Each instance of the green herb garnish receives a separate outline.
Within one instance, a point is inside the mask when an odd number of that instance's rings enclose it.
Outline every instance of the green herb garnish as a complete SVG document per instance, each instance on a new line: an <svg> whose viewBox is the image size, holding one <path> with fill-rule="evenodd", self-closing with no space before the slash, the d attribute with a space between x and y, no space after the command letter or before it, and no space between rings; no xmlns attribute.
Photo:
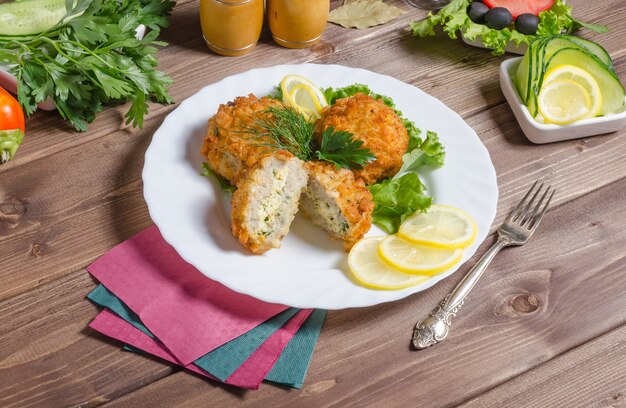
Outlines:
<svg viewBox="0 0 626 408"><path fill-rule="evenodd" d="M214 178L219 184L221 189L228 192L232 194L236 189L236 187L231 185L227 179L216 172L210 167L208 163L202 163L202 170L200 174L201 175L208 178Z"/></svg>
<svg viewBox="0 0 626 408"><path fill-rule="evenodd" d="M349 168L356 170L362 169L364 165L376 159L376 158L369 148L363 148L363 140L353 139L352 134L346 131L337 131L331 126L324 130L321 136L320 149L316 152L318 160L324 160L333 163L338 167Z"/></svg>
<svg viewBox="0 0 626 408"><path fill-rule="evenodd" d="M314 125L305 118L302 114L292 107L286 106L273 106L263 112L263 117L254 119L251 125L243 127L242 131L249 133L256 139L259 146L265 146L274 149L287 151L302 160L309 161L315 158L332 163L339 168L345 168L358 170L371 161L375 160L375 157L368 148L363 147L363 141L353 138L352 134L346 131L336 131L331 126L323 131L319 147L315 146L314 133Z"/></svg>
<svg viewBox="0 0 626 408"><path fill-rule="evenodd" d="M104 104L132 102L126 116L126 123L141 127L150 102L171 103L172 99L165 88L173 81L162 72L157 70L156 46L167 45L156 40L161 28L167 26L167 16L175 3L169 0L139 0L135 1L101 0L67 0L65 4L67 12L65 18L51 28L39 34L19 36L0 36L0 61L13 65L10 72L18 78L18 100L28 115L32 114L37 108L37 104L51 97L61 116L69 121L77 131L86 131L88 125L102 109ZM136 38L135 28L142 23L151 30L140 40Z"/></svg>
<svg viewBox="0 0 626 408"><path fill-rule="evenodd" d="M243 130L252 134L257 140L259 145L269 147L273 149L287 151L302 160L310 160L312 156L312 141L314 130L314 125L310 122L299 112L295 108L286 106L273 106L262 112L263 117L255 118L251 126L245 126Z"/></svg>

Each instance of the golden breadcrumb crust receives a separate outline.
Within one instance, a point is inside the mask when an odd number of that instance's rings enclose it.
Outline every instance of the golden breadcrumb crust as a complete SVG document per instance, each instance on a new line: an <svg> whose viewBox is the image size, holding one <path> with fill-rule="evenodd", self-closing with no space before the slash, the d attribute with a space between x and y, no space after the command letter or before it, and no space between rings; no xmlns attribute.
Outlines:
<svg viewBox="0 0 626 408"><path fill-rule="evenodd" d="M339 169L332 164L315 161L310 162L306 162L305 165L310 177L315 177L324 187L326 191L336 191L338 194L336 202L349 225L347 232L343 236L337 237L344 241L344 249L347 251L368 232L371 226L374 204L372 195L362 179L355 178L354 172L344 168Z"/></svg>
<svg viewBox="0 0 626 408"><path fill-rule="evenodd" d="M282 105L280 101L265 97L259 99L255 95L251 94L246 97L238 97L233 101L220 105L216 114L209 119L207 131L201 151L212 169L230 181L233 185L237 185L240 177L245 171L253 166L264 156L271 153L272 149L258 145L264 141L257 139L253 139L251 134L243 132L242 128L252 125L255 118L261 118L265 115L261 113L272 106Z"/></svg>
<svg viewBox="0 0 626 408"><path fill-rule="evenodd" d="M337 100L334 104L325 108L316 124L316 136L319 143L322 131L331 126L336 130L343 130L352 133L354 138L364 141L363 146L369 148L376 157L376 160L366 165L362 170L354 171L355 175L363 180L368 185L397 174L402 164L402 157L408 146L408 135L402 121L394 111L382 102L362 93L358 93L353 96Z"/></svg>

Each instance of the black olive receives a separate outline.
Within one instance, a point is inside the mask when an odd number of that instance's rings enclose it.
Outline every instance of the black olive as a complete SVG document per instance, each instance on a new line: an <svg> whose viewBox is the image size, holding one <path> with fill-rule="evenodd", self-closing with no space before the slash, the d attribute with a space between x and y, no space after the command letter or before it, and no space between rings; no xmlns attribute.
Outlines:
<svg viewBox="0 0 626 408"><path fill-rule="evenodd" d="M488 26L494 29L500 30L509 26L510 26L513 21L512 15L508 9L501 7L497 7L489 9L485 16L485 20Z"/></svg>
<svg viewBox="0 0 626 408"><path fill-rule="evenodd" d="M467 13L469 17L474 23L481 24L485 24L485 15L490 9L484 4L480 2L474 2L470 3L467 9Z"/></svg>
<svg viewBox="0 0 626 408"><path fill-rule="evenodd" d="M525 13L518 16L515 22L515 26L516 30L523 34L530 35L534 35L538 29L539 19L535 14Z"/></svg>

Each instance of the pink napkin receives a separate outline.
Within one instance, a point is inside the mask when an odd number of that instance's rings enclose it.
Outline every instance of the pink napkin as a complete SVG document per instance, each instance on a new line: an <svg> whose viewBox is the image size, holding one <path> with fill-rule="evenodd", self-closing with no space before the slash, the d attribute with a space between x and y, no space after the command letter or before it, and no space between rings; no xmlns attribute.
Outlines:
<svg viewBox="0 0 626 408"><path fill-rule="evenodd" d="M87 270L138 315L143 323L163 344L174 358L186 366L207 353L250 330L269 318L285 310L286 306L266 303L251 297L234 292L221 284L207 278L180 257L173 248L166 243L157 228L153 226L117 246L90 265Z"/></svg>
<svg viewBox="0 0 626 408"><path fill-rule="evenodd" d="M258 349L225 381L228 384L248 389L256 390L276 361L284 348L311 313L311 308L299 312L282 327L268 338L266 342ZM105 309L91 322L90 327L105 335L116 339L172 363L181 365L187 369L212 379L217 379L194 364L180 364L176 359L161 343L147 335L107 309Z"/></svg>

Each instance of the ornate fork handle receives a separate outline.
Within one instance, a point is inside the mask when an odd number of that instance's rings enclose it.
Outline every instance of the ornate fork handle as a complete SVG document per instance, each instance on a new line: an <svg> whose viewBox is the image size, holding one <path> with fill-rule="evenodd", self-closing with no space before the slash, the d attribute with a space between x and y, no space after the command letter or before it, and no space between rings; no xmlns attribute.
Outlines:
<svg viewBox="0 0 626 408"><path fill-rule="evenodd" d="M452 318L455 317L469 293L483 274L494 257L502 248L512 244L504 237L500 235L498 239L494 244L481 258L477 264L471 269L457 286L425 317L417 322L414 331L412 343L416 349L423 349L442 341L448 334Z"/></svg>

